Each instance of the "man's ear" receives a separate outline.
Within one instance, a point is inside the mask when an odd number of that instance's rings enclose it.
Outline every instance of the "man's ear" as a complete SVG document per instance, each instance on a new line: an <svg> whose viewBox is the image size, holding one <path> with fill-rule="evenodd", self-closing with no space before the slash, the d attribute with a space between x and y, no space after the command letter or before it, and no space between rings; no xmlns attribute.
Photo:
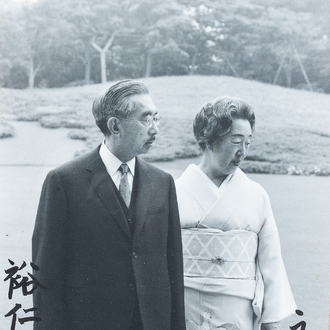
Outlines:
<svg viewBox="0 0 330 330"><path fill-rule="evenodd" d="M118 125L119 121L118 118L114 117L110 117L107 122L107 126L111 134L119 134L119 129Z"/></svg>

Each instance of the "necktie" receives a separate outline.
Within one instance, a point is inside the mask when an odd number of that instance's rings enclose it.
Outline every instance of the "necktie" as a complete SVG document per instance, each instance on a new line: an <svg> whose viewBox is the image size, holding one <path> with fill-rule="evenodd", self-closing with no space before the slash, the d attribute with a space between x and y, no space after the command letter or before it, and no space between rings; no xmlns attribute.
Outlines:
<svg viewBox="0 0 330 330"><path fill-rule="evenodd" d="M130 189L127 176L129 170L128 165L123 163L120 167L119 170L120 170L122 174L120 183L119 187L119 191L124 200L127 207L129 207L131 195Z"/></svg>

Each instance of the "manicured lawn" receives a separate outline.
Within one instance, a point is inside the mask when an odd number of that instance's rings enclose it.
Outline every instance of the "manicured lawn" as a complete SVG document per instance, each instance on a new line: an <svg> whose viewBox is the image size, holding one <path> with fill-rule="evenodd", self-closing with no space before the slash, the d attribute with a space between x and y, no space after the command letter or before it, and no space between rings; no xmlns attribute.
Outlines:
<svg viewBox="0 0 330 330"><path fill-rule="evenodd" d="M152 160L169 160L193 157L200 153L192 134L192 120L203 104L221 95L228 95L243 98L252 104L256 113L256 130L249 156L243 167L248 172L267 173L314 174L321 175L330 174L330 95L306 91L289 89L247 80L223 76L181 76L142 79L149 87L151 95L161 115L160 133L153 149L145 158ZM106 84L54 89L19 90L1 89L0 100L3 105L0 115L14 115L17 120L38 120L45 127L51 128L62 127L72 127L71 138L85 140L87 146L77 153L84 153L98 144L102 136L95 126L91 111L92 101L100 91L112 83Z"/></svg>

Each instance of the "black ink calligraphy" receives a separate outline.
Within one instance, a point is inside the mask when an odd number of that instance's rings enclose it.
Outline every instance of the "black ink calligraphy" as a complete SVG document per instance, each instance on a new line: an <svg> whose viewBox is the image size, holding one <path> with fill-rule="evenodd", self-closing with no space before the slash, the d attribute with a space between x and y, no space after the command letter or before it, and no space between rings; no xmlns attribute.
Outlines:
<svg viewBox="0 0 330 330"><path fill-rule="evenodd" d="M27 272L28 276L21 276L18 272L27 266L25 260L20 267L16 266L14 262L8 259L12 267L5 270L5 273L8 274L4 281L10 280L8 294L8 298L12 300L13 291L17 289L22 288L22 292L24 296L30 295L39 287L45 289L45 288L31 273ZM31 262L30 264L33 269L37 271L39 270L38 266L37 266ZM32 285L32 289L28 290L28 287Z"/></svg>
<svg viewBox="0 0 330 330"><path fill-rule="evenodd" d="M6 317L12 316L11 330L15 330L17 318L17 314L15 313L23 306L20 304L16 304L14 308L8 312L5 316ZM29 316L31 317L18 318L19 323L22 324L29 321L34 321L38 322L41 321L41 318L37 317ZM25 313L32 312L38 309L34 308L31 308L29 309L23 309L23 310Z"/></svg>
<svg viewBox="0 0 330 330"><path fill-rule="evenodd" d="M8 260L11 265L12 266L4 271L7 275L4 279L4 281L9 281L8 299L12 300L14 290L20 289L21 287L23 296L31 295L37 288L48 289L39 282L35 276L28 272L27 273L28 276L23 276L19 274L27 265L24 260L19 268L12 260L8 259ZM13 307L4 317L8 317L12 316L11 330L15 330L17 319L21 325L23 323L33 321L38 322L42 321L40 317L33 316L21 317L17 317L18 310L22 308L21 304L16 303L15 307ZM28 309L23 309L24 313L35 312L37 310L36 306ZM30 265L34 271L38 271L39 267L31 262Z"/></svg>
<svg viewBox="0 0 330 330"><path fill-rule="evenodd" d="M305 330L306 328L306 322L304 321L300 321L300 322L293 326L290 326L290 329L293 330L298 330L296 329ZM297 315L302 316L303 316L303 312L301 310L297 310L295 311Z"/></svg>

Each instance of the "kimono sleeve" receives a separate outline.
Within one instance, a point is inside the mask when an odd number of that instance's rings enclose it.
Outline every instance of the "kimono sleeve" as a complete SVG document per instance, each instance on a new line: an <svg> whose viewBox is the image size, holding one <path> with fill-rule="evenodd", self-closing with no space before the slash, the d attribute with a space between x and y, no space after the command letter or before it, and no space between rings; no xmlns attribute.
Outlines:
<svg viewBox="0 0 330 330"><path fill-rule="evenodd" d="M39 271L35 272L35 276L47 289L38 288L33 295L34 305L37 309L35 315L41 318L41 322L35 322L34 329L65 329L65 306L64 302L65 278L64 280L65 268L66 240L65 236L67 219L68 217L66 197L62 187L60 178L57 173L52 171L48 175L44 183L41 194L32 241L32 261L39 267Z"/></svg>
<svg viewBox="0 0 330 330"><path fill-rule="evenodd" d="M258 236L259 241L257 258L264 283L264 298L261 318L260 323L266 323L277 322L282 320L295 312L296 306L288 279L281 253L280 241L277 228L273 214L269 198L267 193L263 190L263 218L264 216L263 226Z"/></svg>

